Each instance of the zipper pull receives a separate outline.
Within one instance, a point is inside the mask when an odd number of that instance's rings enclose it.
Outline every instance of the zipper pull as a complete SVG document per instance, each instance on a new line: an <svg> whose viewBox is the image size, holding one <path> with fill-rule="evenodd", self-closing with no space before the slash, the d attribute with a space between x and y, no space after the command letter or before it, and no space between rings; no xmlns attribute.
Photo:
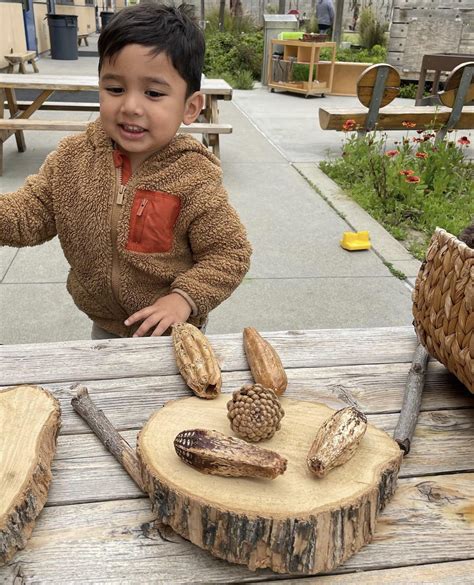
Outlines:
<svg viewBox="0 0 474 585"><path fill-rule="evenodd" d="M142 199L136 215L139 216L141 216L142 215L147 204L148 204L148 200L146 199Z"/></svg>
<svg viewBox="0 0 474 585"><path fill-rule="evenodd" d="M120 185L118 191L116 203L120 205L122 205L124 196L124 194L126 187L125 185Z"/></svg>

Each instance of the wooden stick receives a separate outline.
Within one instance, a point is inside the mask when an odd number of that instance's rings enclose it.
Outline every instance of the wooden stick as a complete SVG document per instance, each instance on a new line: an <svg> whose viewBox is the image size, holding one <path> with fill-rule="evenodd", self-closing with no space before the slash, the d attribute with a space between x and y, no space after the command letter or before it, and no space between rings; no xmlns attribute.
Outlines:
<svg viewBox="0 0 474 585"><path fill-rule="evenodd" d="M135 452L128 443L117 431L103 412L96 407L89 395L88 390L85 386L80 385L77 389L77 394L71 401L73 408L87 423L93 432L121 464L137 485L144 493L145 491L141 475L139 463Z"/></svg>
<svg viewBox="0 0 474 585"><path fill-rule="evenodd" d="M420 409L423 389L429 354L421 344L417 345L410 370L408 374L403 402L397 425L394 432L393 437L403 451L405 455L409 453L412 439L415 429Z"/></svg>

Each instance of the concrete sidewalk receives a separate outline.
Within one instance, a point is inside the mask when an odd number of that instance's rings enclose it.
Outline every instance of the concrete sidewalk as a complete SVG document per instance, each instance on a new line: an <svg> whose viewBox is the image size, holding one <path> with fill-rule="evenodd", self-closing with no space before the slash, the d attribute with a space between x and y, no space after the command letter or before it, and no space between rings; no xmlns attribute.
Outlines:
<svg viewBox="0 0 474 585"><path fill-rule="evenodd" d="M231 200L246 226L254 249L251 268L245 280L232 297L211 313L208 333L240 332L245 326L253 326L262 331L296 329L409 325L411 321L411 294L409 282L395 278L384 263L390 262L413 279L419 265L393 238L338 189L317 167L315 161L325 158L328 147L336 155L342 139L336 133L320 131L317 121L317 109L321 99L305 100L290 94L271 94L265 89L259 88L249 92L235 91L232 102L221 102L221 120L233 124L234 132L221 138L221 156L225 182ZM56 239L40 247L20 249L0 248L0 344L89 339L91 323L74 305L64 287L68 268ZM17 152L14 138L4 144L4 176L0 178L0 193L19 188L27 175L35 172L48 153L55 148L62 133L28 132L26 136L28 151L22 154ZM77 62L53 61L45 57L38 62L41 73L68 74L96 74L97 57L81 57ZM375 250L353 253L343 250L339 244L343 231L369 228ZM92 119L94 114L76 113L77 119ZM327 97L322 99L329 106L333 100L353 99ZM52 112L44 112L41 116L50 117Z"/></svg>

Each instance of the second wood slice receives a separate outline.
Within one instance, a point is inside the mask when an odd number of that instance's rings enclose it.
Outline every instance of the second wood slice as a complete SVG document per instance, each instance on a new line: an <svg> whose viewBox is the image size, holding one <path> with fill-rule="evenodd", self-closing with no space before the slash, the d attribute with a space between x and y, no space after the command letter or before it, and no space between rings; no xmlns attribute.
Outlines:
<svg viewBox="0 0 474 585"><path fill-rule="evenodd" d="M48 391L36 386L23 385L0 390L0 565L7 562L16 552L24 547L33 529L36 518L45 504L51 479L51 465L56 449L56 440L60 425L60 404Z"/></svg>
<svg viewBox="0 0 474 585"><path fill-rule="evenodd" d="M318 479L311 475L306 466L306 457L318 429L334 411L324 405L281 398L285 414L281 428L271 440L258 443L262 447L274 450L288 459L287 472L274 480L221 477L203 474L181 461L175 453L173 442L177 434L186 429L200 428L216 430L233 437L227 417L226 404L231 395L222 395L215 400L205 401L194 397L173 401L152 415L138 437L137 452L142 466L145 485L159 519L187 539L216 556L235 563L245 564L251 569L268 568L281 573L312 574L333 569L370 541L374 532L376 516L393 493L402 456L398 445L384 432L370 425L354 457L344 465L331 470L325 478Z"/></svg>

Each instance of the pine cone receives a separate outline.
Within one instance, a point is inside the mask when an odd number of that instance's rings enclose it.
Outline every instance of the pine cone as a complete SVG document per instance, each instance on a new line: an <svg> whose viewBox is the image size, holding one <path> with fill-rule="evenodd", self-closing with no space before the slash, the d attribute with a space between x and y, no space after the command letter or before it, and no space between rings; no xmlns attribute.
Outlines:
<svg viewBox="0 0 474 585"><path fill-rule="evenodd" d="M257 442L264 439L268 439L272 437L276 431L280 429L280 422L284 415L284 412L280 404L278 397L273 390L266 388L259 384L249 384L234 392L232 400L227 403L228 413L228 417L231 423L232 430L239 436L251 442Z"/></svg>

